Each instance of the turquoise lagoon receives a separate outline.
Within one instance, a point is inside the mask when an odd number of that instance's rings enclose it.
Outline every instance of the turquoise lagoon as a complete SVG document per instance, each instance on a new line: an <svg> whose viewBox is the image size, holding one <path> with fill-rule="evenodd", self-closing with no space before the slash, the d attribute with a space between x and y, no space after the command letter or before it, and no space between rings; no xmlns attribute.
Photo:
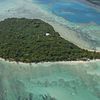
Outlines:
<svg viewBox="0 0 100 100"><path fill-rule="evenodd" d="M28 64L14 63L10 63L6 61L0 61L0 100L51 100L49 99L43 99L42 96L50 96L56 99L53 100L100 100L100 62L98 61L82 63L78 63L72 62L74 63L68 62L43 63L37 64Z"/></svg>

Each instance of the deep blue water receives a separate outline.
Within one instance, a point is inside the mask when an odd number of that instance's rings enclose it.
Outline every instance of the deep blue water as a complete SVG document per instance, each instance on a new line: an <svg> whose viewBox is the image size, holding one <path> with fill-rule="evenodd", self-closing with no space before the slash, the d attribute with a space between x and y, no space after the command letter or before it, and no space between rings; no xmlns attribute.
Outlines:
<svg viewBox="0 0 100 100"><path fill-rule="evenodd" d="M43 4L47 4L52 3L53 0L38 0L36 1Z"/></svg>
<svg viewBox="0 0 100 100"><path fill-rule="evenodd" d="M54 0L35 0L39 2L38 3L45 5L46 8L46 6L50 9L47 9L51 11L56 15L62 17L65 19L66 19L72 22L79 23L88 23L93 22L97 24L100 24L100 12L96 11L96 9L93 9L95 8L88 6L90 5L84 4L81 2L77 2L73 1L75 2L69 2L71 1L67 2L66 2L59 0L60 1L56 0L58 1Z"/></svg>

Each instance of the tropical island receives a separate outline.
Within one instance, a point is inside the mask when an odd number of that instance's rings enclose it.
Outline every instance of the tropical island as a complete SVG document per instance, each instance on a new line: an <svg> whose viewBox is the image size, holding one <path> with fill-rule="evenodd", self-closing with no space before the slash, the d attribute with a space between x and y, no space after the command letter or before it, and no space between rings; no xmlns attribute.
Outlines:
<svg viewBox="0 0 100 100"><path fill-rule="evenodd" d="M9 18L0 22L0 57L5 59L6 60L20 62L30 63L34 62L36 63L40 62L44 62L53 61L51 62L58 61L70 61L83 60L100 59L100 53L98 52L91 52L87 50L82 49L70 42L62 38L59 33L55 31L53 27L47 23L39 19L35 19L17 18Z"/></svg>

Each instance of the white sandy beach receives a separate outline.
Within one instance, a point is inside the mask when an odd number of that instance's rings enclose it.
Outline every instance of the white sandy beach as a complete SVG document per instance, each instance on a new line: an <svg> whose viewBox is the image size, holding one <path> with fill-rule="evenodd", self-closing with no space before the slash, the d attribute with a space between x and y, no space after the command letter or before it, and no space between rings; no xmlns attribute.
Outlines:
<svg viewBox="0 0 100 100"><path fill-rule="evenodd" d="M45 62L33 63L35 62L29 63L22 62L18 61L20 62L6 60L2 58L0 58L0 61L4 61L8 63L15 64L28 65L39 65L44 64L44 65L48 64L46 65L51 64L74 64L72 65L77 64L84 64L89 63L100 62L100 59L96 59L87 61L80 61L82 60L76 61L59 61L51 62L47 61L49 62Z"/></svg>

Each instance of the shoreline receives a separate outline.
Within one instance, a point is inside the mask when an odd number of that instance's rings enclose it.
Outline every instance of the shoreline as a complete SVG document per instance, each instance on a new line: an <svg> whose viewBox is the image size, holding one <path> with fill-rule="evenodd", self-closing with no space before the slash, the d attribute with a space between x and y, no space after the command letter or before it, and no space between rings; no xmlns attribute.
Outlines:
<svg viewBox="0 0 100 100"><path fill-rule="evenodd" d="M21 64L30 65L31 66L33 64L37 64L35 65L42 64L83 64L96 62L100 62L100 59L95 59L91 60L87 61L89 60L85 61L81 60L71 61L53 61L55 62L51 61L45 62L47 61L42 62L34 63L36 62L28 63L22 62L18 61L20 62L13 61L7 60L9 59L6 60L2 58L0 58L0 61L4 61L11 64Z"/></svg>

